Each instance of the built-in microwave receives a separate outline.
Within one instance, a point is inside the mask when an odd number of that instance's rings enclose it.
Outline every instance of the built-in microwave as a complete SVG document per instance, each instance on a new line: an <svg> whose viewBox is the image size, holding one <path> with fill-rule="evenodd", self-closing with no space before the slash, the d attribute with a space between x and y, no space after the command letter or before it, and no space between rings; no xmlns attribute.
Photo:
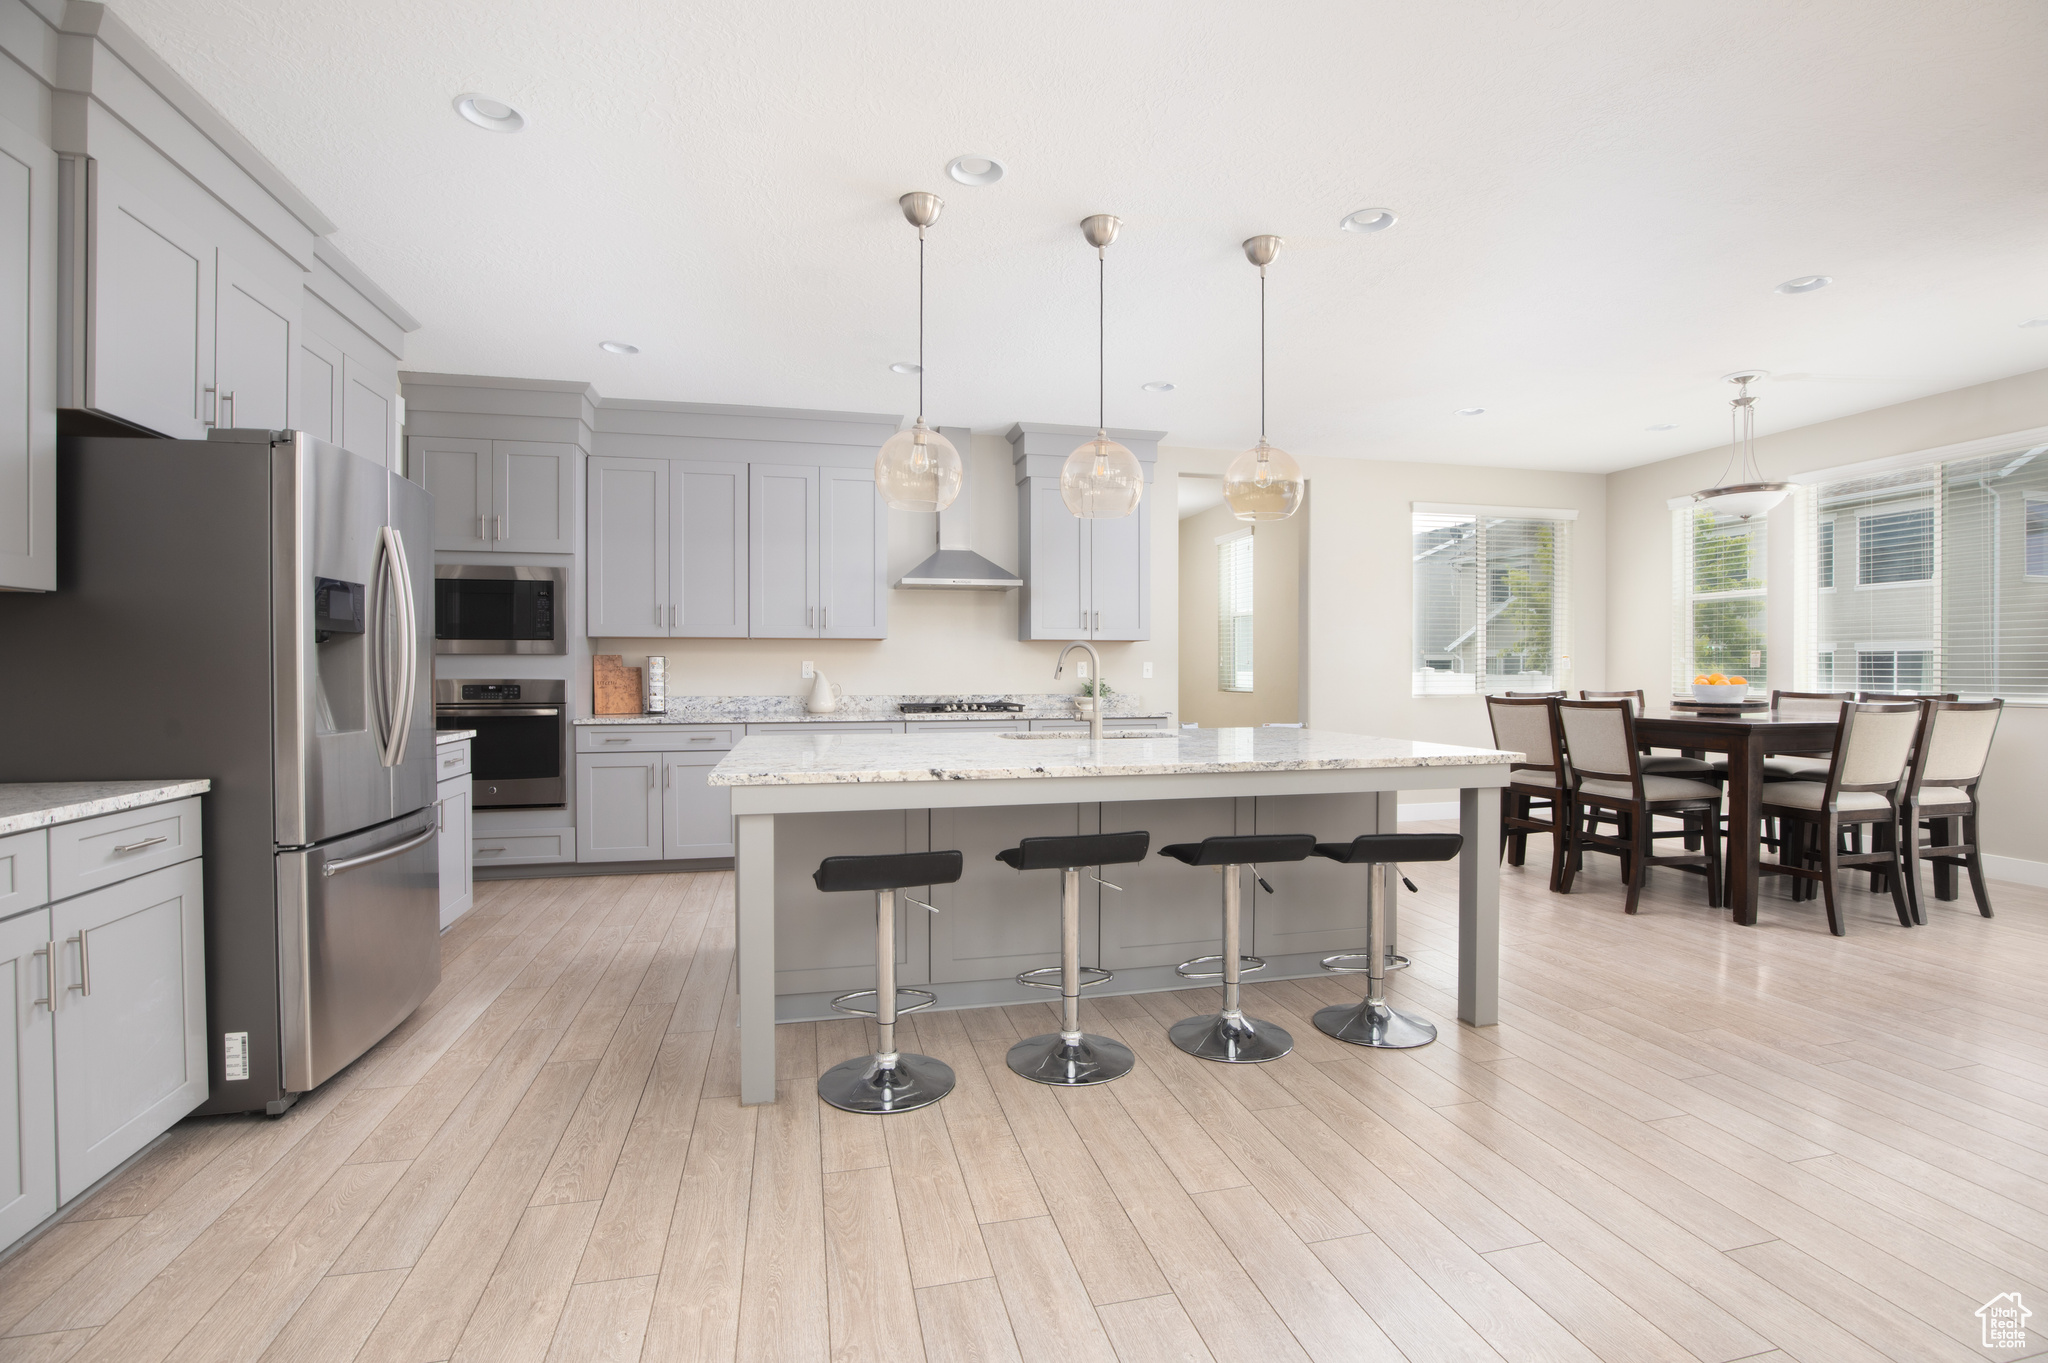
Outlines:
<svg viewBox="0 0 2048 1363"><path fill-rule="evenodd" d="M564 608L566 595L565 571L556 567L444 564L435 567L435 652L443 654L562 654L566 652Z"/></svg>

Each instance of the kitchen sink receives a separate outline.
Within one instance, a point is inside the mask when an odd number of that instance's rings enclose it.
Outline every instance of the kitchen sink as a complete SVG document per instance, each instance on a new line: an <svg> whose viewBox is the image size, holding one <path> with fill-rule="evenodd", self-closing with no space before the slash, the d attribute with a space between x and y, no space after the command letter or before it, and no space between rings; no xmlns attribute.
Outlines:
<svg viewBox="0 0 2048 1363"><path fill-rule="evenodd" d="M1023 732L1004 732L999 736L1006 739L1037 740L1087 740L1090 736L1089 730L1084 728L1071 730L1054 730ZM1168 730L1106 730L1103 736L1105 740L1116 739L1158 739L1179 737L1176 732Z"/></svg>

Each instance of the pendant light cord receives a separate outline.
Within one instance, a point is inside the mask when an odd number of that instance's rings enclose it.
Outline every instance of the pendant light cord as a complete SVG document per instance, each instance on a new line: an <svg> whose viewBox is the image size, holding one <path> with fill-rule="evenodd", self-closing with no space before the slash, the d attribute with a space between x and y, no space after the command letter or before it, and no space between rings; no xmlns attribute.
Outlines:
<svg viewBox="0 0 2048 1363"><path fill-rule="evenodd" d="M1098 247L1098 431L1106 434L1106 248Z"/></svg>
<svg viewBox="0 0 2048 1363"><path fill-rule="evenodd" d="M924 371L925 355L924 350L925 328L925 230L919 227L919 293L918 312L919 334L918 361L918 423L922 424L925 401L924 396Z"/></svg>
<svg viewBox="0 0 2048 1363"><path fill-rule="evenodd" d="M1261 409L1260 440L1263 445L1267 437L1266 318L1266 269L1261 265L1260 270L1260 387Z"/></svg>

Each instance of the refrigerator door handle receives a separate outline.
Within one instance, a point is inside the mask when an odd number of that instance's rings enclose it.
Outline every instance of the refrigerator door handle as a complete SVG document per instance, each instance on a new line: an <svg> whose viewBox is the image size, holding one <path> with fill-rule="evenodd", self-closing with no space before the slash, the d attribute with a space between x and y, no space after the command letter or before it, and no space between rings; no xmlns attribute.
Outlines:
<svg viewBox="0 0 2048 1363"><path fill-rule="evenodd" d="M322 877L331 877L359 867L382 861L405 853L433 839L438 830L434 828L429 828L396 844L368 853L327 863L322 868Z"/></svg>
<svg viewBox="0 0 2048 1363"><path fill-rule="evenodd" d="M390 766L403 764L409 739L412 713L418 696L419 651L418 644L419 618L417 600L402 535L395 527L387 525L384 529L394 558L402 610L402 636L399 702L394 708L395 747Z"/></svg>
<svg viewBox="0 0 2048 1363"><path fill-rule="evenodd" d="M380 765L387 767L391 765L394 693L391 630L389 616L392 607L390 578L393 566L384 533L380 532L370 591L370 600L377 617L370 624L372 636L375 717L378 727L377 742Z"/></svg>

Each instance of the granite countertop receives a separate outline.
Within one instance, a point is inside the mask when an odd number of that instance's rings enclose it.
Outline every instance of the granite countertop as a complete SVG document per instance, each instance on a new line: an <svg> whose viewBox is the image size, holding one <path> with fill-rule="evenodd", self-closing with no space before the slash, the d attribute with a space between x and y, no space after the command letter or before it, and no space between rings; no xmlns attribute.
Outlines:
<svg viewBox="0 0 2048 1363"><path fill-rule="evenodd" d="M1308 729L1191 729L1171 738L1021 739L962 731L910 734L841 733L761 735L745 738L709 773L712 786L804 785L1119 775L1156 775L1275 771L1500 765L1523 759L1519 753Z"/></svg>
<svg viewBox="0 0 2048 1363"><path fill-rule="evenodd" d="M473 739L478 731L470 730L436 730L436 744L438 745Z"/></svg>
<svg viewBox="0 0 2048 1363"><path fill-rule="evenodd" d="M844 695L837 710L823 715L806 712L802 696L768 695L742 696L670 696L666 713L594 716L572 720L575 726L612 725L868 722L985 720L991 722L1045 719L1076 720L1075 702L1082 697L1072 693ZM899 709L903 702L1009 702L1023 705L1022 711L918 714L905 714ZM1141 696L1117 693L1108 697L1107 718L1163 717L1166 711L1146 707Z"/></svg>
<svg viewBox="0 0 2048 1363"><path fill-rule="evenodd" d="M210 779L170 781L91 781L0 784L0 835L19 833L57 824L159 804L198 795L210 790Z"/></svg>

